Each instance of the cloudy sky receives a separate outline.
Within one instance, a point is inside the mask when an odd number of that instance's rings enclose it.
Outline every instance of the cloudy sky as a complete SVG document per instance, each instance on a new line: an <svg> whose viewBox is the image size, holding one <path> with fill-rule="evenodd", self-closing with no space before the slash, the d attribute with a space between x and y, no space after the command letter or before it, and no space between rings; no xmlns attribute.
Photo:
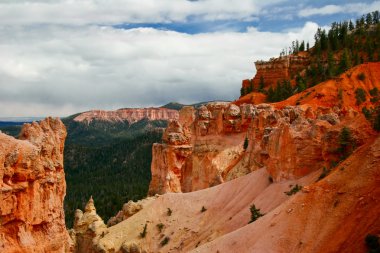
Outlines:
<svg viewBox="0 0 380 253"><path fill-rule="evenodd" d="M255 73L253 61L260 59L268 59L279 54L282 48L288 46L296 39L313 42L313 36L318 26L328 26L331 22L359 17L365 13L380 9L380 1L323 0L319 1L311 0L298 1L290 0L98 0L0 0L0 117L33 116L64 116L91 109L115 109L125 107L136 107L159 106L172 101L187 103L212 100L233 100L238 97L242 79L251 78Z"/></svg>

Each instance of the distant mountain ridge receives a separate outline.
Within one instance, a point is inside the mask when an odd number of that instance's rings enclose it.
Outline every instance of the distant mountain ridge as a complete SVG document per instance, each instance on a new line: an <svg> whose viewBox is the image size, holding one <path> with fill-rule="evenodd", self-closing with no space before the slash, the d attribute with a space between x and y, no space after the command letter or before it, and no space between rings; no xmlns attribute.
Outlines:
<svg viewBox="0 0 380 253"><path fill-rule="evenodd" d="M94 120L102 121L115 122L122 122L127 121L130 123L134 123L144 119L151 120L165 120L178 119L178 111L176 110L165 108L159 108L152 107L148 108L126 108L120 109L113 111L97 110L93 110L79 114L73 120L77 122L85 122L88 124Z"/></svg>

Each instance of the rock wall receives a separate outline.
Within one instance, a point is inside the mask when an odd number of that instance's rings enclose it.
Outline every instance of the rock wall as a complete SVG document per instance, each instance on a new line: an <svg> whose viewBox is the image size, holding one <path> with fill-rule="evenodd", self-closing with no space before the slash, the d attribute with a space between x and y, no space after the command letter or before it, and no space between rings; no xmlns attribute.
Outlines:
<svg viewBox="0 0 380 253"><path fill-rule="evenodd" d="M64 252L70 250L69 239L65 226L63 204L66 188L65 178L63 166L63 153L66 130L64 125L59 119L47 118L39 123L25 124L22 129L19 140L1 133L0 134L0 240L0 252L4 253L11 252Z"/></svg>
<svg viewBox="0 0 380 253"><path fill-rule="evenodd" d="M178 112L179 111L165 108L153 108L131 109L127 108L125 109L121 109L114 111L94 110L82 113L75 117L74 121L80 122L84 122L88 124L92 121L95 120L114 122L120 122L127 121L130 123L134 123L143 119L154 120L167 120L178 119Z"/></svg>
<svg viewBox="0 0 380 253"><path fill-rule="evenodd" d="M301 52L297 55L292 55L284 56L277 58L273 58L268 61L256 61L255 65L257 72L253 79L249 80L243 80L242 85L243 88L247 88L252 84L256 90L260 84L260 79L263 78L264 82L264 88L268 88L272 86L276 86L278 81L287 80L293 79L295 74L304 69L310 64L310 61L307 52Z"/></svg>
<svg viewBox="0 0 380 253"><path fill-rule="evenodd" d="M165 131L162 144L153 144L153 158L151 167L152 175L149 191L149 195L162 194L168 192L188 192L210 187L249 173L255 170L265 167L274 181L279 181L299 178L324 167L331 168L331 162L340 160L338 136L343 127L348 126L357 145L363 144L373 133L370 124L361 113L354 111L348 113L337 108L322 107L313 107L306 105L277 108L273 105L265 104L256 105L246 104L238 105L225 103L210 103L194 112L193 122L188 121L184 127L179 121L173 121ZM249 146L244 150L244 142L246 138Z"/></svg>

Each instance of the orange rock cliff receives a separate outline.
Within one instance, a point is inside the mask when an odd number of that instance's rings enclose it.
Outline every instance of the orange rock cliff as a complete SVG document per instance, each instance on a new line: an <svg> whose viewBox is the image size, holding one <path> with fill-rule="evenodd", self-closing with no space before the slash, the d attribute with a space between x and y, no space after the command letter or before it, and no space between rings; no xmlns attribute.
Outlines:
<svg viewBox="0 0 380 253"><path fill-rule="evenodd" d="M63 165L63 153L66 130L64 125L59 119L47 118L39 123L25 124L20 134L19 140L1 133L0 134L0 242L0 252L5 253L23 252L27 253L36 252L66 252L70 250L69 238L65 226L63 204L66 191L66 186Z"/></svg>
<svg viewBox="0 0 380 253"><path fill-rule="evenodd" d="M261 80L265 81L263 89L271 86L274 87L278 81L292 79L294 75L311 63L307 52L300 52L296 55L292 55L282 56L278 58L272 58L268 61L256 61L255 64L256 70L256 74L253 79L247 79L242 81L242 89L247 88L252 86L256 88L259 88Z"/></svg>
<svg viewBox="0 0 380 253"><path fill-rule="evenodd" d="M176 110L164 108L127 108L125 109L119 109L115 111L94 110L82 113L75 117L74 121L80 122L84 122L88 124L94 120L106 121L111 122L120 122L127 121L130 123L134 123L141 120L145 118L149 120L163 120L178 119L178 111Z"/></svg>
<svg viewBox="0 0 380 253"><path fill-rule="evenodd" d="M277 104L261 104L257 105L247 104L211 103L196 110L188 107L181 110L179 120L170 123L163 136L163 143L153 145L152 178L149 190L150 195L161 194L168 192L188 192L206 188L219 184L256 170L265 167L275 181L299 178L324 167L328 168L332 163L340 159L336 151L339 146L339 134L343 127L349 127L358 146L365 143L375 135L370 122L366 120L361 110L364 106L371 107L369 90L376 87L380 89L380 63L370 63L356 67L335 80L328 81L305 91ZM366 91L367 99L361 106L356 105L355 88L361 88ZM365 73L368 79L361 81L355 77L360 73ZM246 137L248 141L248 147L244 151L243 144Z"/></svg>

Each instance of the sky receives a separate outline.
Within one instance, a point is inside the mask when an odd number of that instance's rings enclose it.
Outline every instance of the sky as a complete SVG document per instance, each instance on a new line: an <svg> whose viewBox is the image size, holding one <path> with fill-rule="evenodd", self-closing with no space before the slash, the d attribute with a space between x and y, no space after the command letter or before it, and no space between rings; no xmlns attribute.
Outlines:
<svg viewBox="0 0 380 253"><path fill-rule="evenodd" d="M188 104L204 101L219 100L233 100L238 99L242 80L253 77L255 73L254 61L278 56L282 49L289 46L293 40L304 40L314 44L313 37L318 27L327 27L333 22L357 18L366 13L380 9L380 1L363 1L337 0L333 1L257 0L33 0L0 0L0 117L55 116L63 117L76 113L93 109L113 110L118 108L160 106L173 101Z"/></svg>

